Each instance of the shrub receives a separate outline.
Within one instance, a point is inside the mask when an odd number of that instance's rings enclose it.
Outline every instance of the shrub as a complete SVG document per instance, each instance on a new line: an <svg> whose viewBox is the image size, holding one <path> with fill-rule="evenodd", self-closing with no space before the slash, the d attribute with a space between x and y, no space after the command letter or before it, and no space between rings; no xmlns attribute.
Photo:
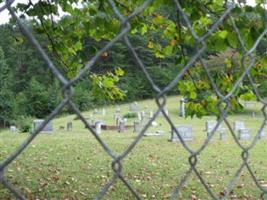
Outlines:
<svg viewBox="0 0 267 200"><path fill-rule="evenodd" d="M137 117L137 113L128 113L124 114L123 118L136 118Z"/></svg>
<svg viewBox="0 0 267 200"><path fill-rule="evenodd" d="M16 120L16 124L17 126L20 131L20 132L24 133L25 132L30 132L32 127L32 119L30 117L26 116L22 116L20 117Z"/></svg>

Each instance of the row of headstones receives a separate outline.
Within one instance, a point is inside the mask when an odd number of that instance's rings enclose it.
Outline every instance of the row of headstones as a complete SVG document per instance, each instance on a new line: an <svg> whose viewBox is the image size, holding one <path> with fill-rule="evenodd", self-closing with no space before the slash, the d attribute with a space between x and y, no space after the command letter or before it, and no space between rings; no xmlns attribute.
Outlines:
<svg viewBox="0 0 267 200"><path fill-rule="evenodd" d="M234 132L236 132L238 133L238 137L236 137L240 140L250 140L251 138L250 130L246 128L244 122L240 121L236 121L235 123L234 121ZM176 131L177 131L184 141L192 141L193 139L193 137L192 126L184 125L180 125L175 127ZM211 135L212 131L216 128L217 122L215 121L207 121L206 123L206 127L207 137L211 137ZM225 140L225 134L226 128L223 128L219 125L216 131L218 131L220 135L220 140ZM171 132L171 141L180 141L180 140L174 129L172 129ZM266 137L266 135L265 131L262 130L259 134L259 139Z"/></svg>
<svg viewBox="0 0 267 200"><path fill-rule="evenodd" d="M52 133L53 131L53 125L52 121L49 121L43 128L41 131L43 133ZM33 120L33 126L31 132L35 131L46 121L43 119L39 119L37 120ZM68 131L72 131L73 127L73 126L72 122L67 122L66 129ZM17 132L17 127L15 125L11 125L10 127L10 131L13 132ZM65 128L64 126L60 126L59 129L64 130Z"/></svg>

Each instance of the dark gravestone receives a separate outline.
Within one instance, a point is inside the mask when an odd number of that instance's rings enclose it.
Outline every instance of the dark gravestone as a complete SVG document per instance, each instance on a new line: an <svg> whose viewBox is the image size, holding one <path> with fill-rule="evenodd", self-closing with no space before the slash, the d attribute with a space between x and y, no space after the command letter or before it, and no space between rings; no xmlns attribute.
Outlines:
<svg viewBox="0 0 267 200"><path fill-rule="evenodd" d="M73 126L72 122L68 122L67 125L67 131L72 131L73 127Z"/></svg>
<svg viewBox="0 0 267 200"><path fill-rule="evenodd" d="M41 131L41 132L46 133L52 133L53 131L53 125L51 120ZM33 129L34 131L38 129L40 126L45 120L41 119L37 120L34 120L33 123Z"/></svg>

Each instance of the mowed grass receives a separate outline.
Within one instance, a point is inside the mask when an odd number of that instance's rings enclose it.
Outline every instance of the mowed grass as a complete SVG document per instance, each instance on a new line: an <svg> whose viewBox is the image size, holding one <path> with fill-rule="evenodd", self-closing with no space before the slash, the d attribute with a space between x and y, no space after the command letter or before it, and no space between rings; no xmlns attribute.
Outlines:
<svg viewBox="0 0 267 200"><path fill-rule="evenodd" d="M113 176L111 165L112 160L80 120L74 120L75 115L63 116L53 120L55 130L53 134L40 134L16 160L5 169L5 177L29 199L94 199L104 186ZM190 166L188 160L189 154L180 143L174 143L167 141L170 137L170 127L164 117L159 116L156 120L159 126L150 128L146 132L151 133L159 130L164 131L163 136L151 137L144 137L122 162L122 173L125 178L140 195L144 199L168 199ZM242 151L234 141L229 131L226 131L226 141L220 141L218 133L214 134L214 140L210 142L198 157L197 169L212 191L218 196L222 195L225 189L242 163L241 155ZM193 126L194 141L187 143L191 149L197 150L203 143L206 137L205 126L205 121L216 118L211 116L200 119L183 118L179 117L179 97L169 97L167 105L170 117L175 124L187 124ZM267 140L259 140L254 148L249 152L249 163L256 177L264 186L267 182ZM122 133L115 131L102 131L100 136L110 149L119 155L134 141L137 135L130 129ZM256 186L245 167L230 196L230 199L260 199L261 192ZM12 133L7 130L0 133L0 160L5 160L29 135L25 133ZM177 199L211 199L194 171L182 189ZM263 116L260 111L261 105L257 104L252 110L256 113L256 117L251 117L251 109L246 114L229 116L228 120L232 123L236 120L243 120L254 137L263 122ZM135 199L124 184L119 179L110 189L104 199ZM115 124L113 116L116 106L106 108L107 114L102 117L102 110L98 109L99 113L95 118L104 120L108 124ZM15 199L10 192L0 185L0 199ZM151 100L139 102L140 107L144 110L146 106L156 111L156 104ZM73 131L59 130L59 126L66 126L67 121L73 121ZM122 115L130 111L127 104L120 106ZM82 113L89 118L92 111ZM135 119L130 119L126 124L132 124ZM242 142L243 145L249 145L251 142Z"/></svg>

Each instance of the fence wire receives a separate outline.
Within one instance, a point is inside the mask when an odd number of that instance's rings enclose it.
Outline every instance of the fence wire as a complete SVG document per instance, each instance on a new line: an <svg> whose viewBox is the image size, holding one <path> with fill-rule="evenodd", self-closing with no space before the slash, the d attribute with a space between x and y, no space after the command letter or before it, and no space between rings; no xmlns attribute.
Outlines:
<svg viewBox="0 0 267 200"><path fill-rule="evenodd" d="M267 193L267 189L263 187L257 179L248 161L250 151L257 143L260 134L263 130L267 119L266 112L266 107L267 103L260 95L249 72L256 62L255 54L254 53L259 43L267 33L267 26L251 48L247 49L245 44L237 27L231 12L236 5L225 0L225 10L215 23L209 29L206 33L200 36L195 32L189 19L183 9L179 0L173 0L175 4L176 9L195 40L196 44L196 52L184 66L182 70L178 73L171 83L161 90L155 83L146 69L144 64L129 39L128 34L131 28L131 19L140 14L151 4L153 0L145 0L141 6L137 8L127 17L123 16L117 7L113 0L107 0L121 24L121 29L118 35L92 57L75 78L68 80L62 75L25 24L21 21L12 7L14 0L7 0L4 5L0 8L0 12L8 10L17 23L22 33L30 42L46 63L48 68L52 71L55 77L61 82L64 98L61 102L38 128L10 155L0 163L0 183L6 188L18 199L22 200L26 199L20 191L10 183L5 174L7 168L28 146L46 125L58 114L59 114L66 105L70 106L81 121L82 121L105 151L112 159L111 165L113 172L113 176L105 185L96 196L96 199L103 199L111 187L119 180L126 186L136 199L142 199L135 189L125 178L122 173L123 169L122 162L142 139L146 131L161 111L165 118L180 140L182 145L190 155L189 158L189 168L178 184L169 199L176 199L180 193L182 187L194 172L212 199L227 199L243 171L246 167L256 185L262 193L262 199ZM91 68L101 56L104 52L113 47L114 43L123 40L153 89L156 95L156 101L158 108L154 115L143 128L136 138L127 148L122 154L117 154L104 142L90 125L74 103L73 104L72 98L74 91L73 85L83 77ZM179 82L185 74L198 60L206 74L213 89L220 101L217 107L220 113L219 120L209 136L201 146L197 150L193 150L187 145L164 109L166 102L166 96ZM224 95L220 91L211 75L205 62L204 63L202 57L207 48L206 41L218 28L226 18L230 19L233 30L238 37L238 41L242 48L243 53L242 64L245 69L228 94ZM224 122L230 131L233 138L242 151L241 157L242 162L226 189L223 196L219 196L213 192L197 168L198 157L207 146L219 126ZM263 106L262 110L264 117L263 122L257 134L250 145L245 147L241 144L227 118L227 113L231 105L230 99L245 78L248 78L249 82L253 89L254 93ZM249 63L244 62L249 58ZM227 105L222 108L222 104Z"/></svg>

